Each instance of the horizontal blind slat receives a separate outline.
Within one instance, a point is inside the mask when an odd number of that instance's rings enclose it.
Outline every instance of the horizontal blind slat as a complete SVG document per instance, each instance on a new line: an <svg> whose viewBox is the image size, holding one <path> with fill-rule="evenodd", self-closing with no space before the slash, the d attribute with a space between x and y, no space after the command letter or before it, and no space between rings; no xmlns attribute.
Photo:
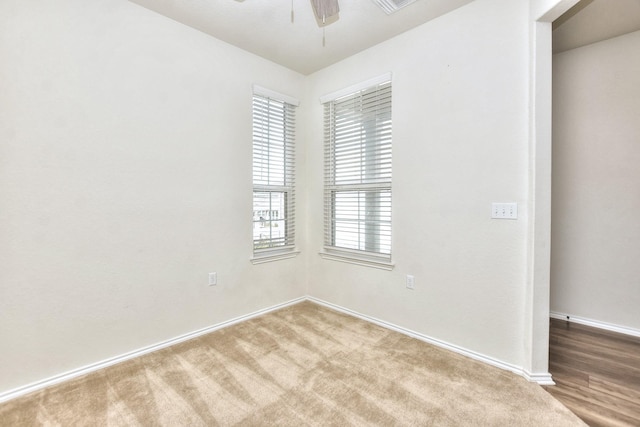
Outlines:
<svg viewBox="0 0 640 427"><path fill-rule="evenodd" d="M386 82L325 103L323 127L324 131L325 190L324 203L325 246L389 255L391 247L391 203L392 147L391 82Z"/></svg>
<svg viewBox="0 0 640 427"><path fill-rule="evenodd" d="M288 103L254 93L253 102L253 229L253 242L254 252L262 252L269 249L280 249L293 247L295 240L295 196L294 192L295 164L294 144L295 132L295 107Z"/></svg>

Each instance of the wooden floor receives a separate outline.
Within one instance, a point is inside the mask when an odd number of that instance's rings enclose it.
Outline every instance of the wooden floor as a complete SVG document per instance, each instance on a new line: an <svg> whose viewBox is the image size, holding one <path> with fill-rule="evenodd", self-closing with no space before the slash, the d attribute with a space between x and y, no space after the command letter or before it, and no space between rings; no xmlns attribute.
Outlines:
<svg viewBox="0 0 640 427"><path fill-rule="evenodd" d="M556 385L544 388L591 426L640 426L640 338L616 333L551 318L550 335L550 364L549 368Z"/></svg>

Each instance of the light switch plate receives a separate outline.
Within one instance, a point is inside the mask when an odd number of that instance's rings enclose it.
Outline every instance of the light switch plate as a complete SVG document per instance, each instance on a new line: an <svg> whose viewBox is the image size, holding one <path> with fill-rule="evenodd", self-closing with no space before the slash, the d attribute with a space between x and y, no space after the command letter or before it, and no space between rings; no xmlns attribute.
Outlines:
<svg viewBox="0 0 640 427"><path fill-rule="evenodd" d="M518 210L517 203L492 203L492 209L491 218L496 219L518 219Z"/></svg>

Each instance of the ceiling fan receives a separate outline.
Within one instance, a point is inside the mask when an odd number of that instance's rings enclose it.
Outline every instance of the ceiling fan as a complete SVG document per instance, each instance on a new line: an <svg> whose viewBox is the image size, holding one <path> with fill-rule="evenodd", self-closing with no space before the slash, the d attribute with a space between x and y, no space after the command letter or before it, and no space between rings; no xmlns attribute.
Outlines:
<svg viewBox="0 0 640 427"><path fill-rule="evenodd" d="M335 22L339 19L339 12L340 10L338 0L310 0L311 5L315 15L316 21L319 27L323 28L323 46L325 46L325 42L324 27ZM416 1L417 0L371 0L377 5L388 15L397 11ZM294 17L293 0L291 0L291 22L294 23ZM245 0L235 0L242 3Z"/></svg>
<svg viewBox="0 0 640 427"><path fill-rule="evenodd" d="M339 11L339 7L338 0L310 0L316 19L318 26L322 27L330 24L334 22L338 19ZM417 0L371 0L377 5L387 14L391 14L399 10L416 1ZM293 6L293 0L292 1L291 21L294 21ZM235 0L242 3L245 0Z"/></svg>
<svg viewBox="0 0 640 427"><path fill-rule="evenodd" d="M310 0L317 21L319 26L321 27L329 24L337 20L339 9L338 0ZM292 0L291 21L293 22L294 18L293 5L293 0ZM336 18L336 19L331 20L332 22L328 22L326 21L331 18ZM244 0L235 0L239 2L244 2Z"/></svg>

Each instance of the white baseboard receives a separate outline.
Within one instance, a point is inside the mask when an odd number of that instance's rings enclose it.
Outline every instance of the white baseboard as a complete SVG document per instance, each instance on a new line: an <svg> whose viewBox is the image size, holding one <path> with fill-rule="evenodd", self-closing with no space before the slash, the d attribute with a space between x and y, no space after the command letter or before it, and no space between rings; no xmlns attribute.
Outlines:
<svg viewBox="0 0 640 427"><path fill-rule="evenodd" d="M189 333L114 357L79 368L64 373L4 392L0 392L0 403L2 403L24 395L92 372L153 352L197 337L253 318L306 300L306 297L301 297L284 303L279 304L245 315L241 316Z"/></svg>
<svg viewBox="0 0 640 427"><path fill-rule="evenodd" d="M553 312L549 313L551 318L563 320L575 323L593 327L605 330L624 334L637 337L640 337L640 330L628 327L595 320L571 315L566 313Z"/></svg>
<svg viewBox="0 0 640 427"><path fill-rule="evenodd" d="M536 383L540 385L556 385L556 383L554 382L550 373L530 373L523 369L522 374L528 381Z"/></svg>
<svg viewBox="0 0 640 427"><path fill-rule="evenodd" d="M4 402L53 385L129 360L200 336L282 308L308 300L318 304L372 323L471 358L495 367L515 373L522 376L528 380L543 385L554 385L550 373L528 373L522 368L464 348L422 334L345 308L310 296L298 298L241 316L152 345L63 373L10 390L0 393L0 403ZM640 336L640 331L636 331L637 336ZM557 315L564 319L565 315Z"/></svg>
<svg viewBox="0 0 640 427"><path fill-rule="evenodd" d="M393 324L388 322L377 319L313 297L307 297L308 300L346 314L353 316L380 326L406 335L468 357L487 364L519 375L532 382L535 382L541 385L555 385L551 377L551 373L531 373L527 372L522 368L470 350L428 336Z"/></svg>

